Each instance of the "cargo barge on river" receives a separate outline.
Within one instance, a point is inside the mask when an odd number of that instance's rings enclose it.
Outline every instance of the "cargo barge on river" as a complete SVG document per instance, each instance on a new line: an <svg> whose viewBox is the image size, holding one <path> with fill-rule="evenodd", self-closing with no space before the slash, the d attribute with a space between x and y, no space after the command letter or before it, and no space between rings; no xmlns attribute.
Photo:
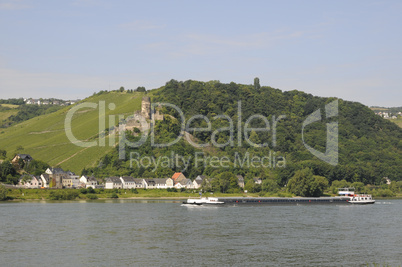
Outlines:
<svg viewBox="0 0 402 267"><path fill-rule="evenodd" d="M290 198L276 197L218 197L218 201L223 202L226 204L346 204L350 201L350 197L294 197Z"/></svg>
<svg viewBox="0 0 402 267"><path fill-rule="evenodd" d="M218 205L226 204L224 205L249 204L253 204L251 205L260 204L308 204L348 204L350 200L350 197L294 197L290 198L278 197L215 197L211 198L188 199L186 202L183 202L183 205Z"/></svg>

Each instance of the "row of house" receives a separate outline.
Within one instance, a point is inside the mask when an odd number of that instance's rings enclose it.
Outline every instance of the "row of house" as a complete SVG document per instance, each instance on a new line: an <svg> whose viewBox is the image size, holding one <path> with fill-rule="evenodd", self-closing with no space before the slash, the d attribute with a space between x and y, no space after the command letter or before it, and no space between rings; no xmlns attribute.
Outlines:
<svg viewBox="0 0 402 267"><path fill-rule="evenodd" d="M397 116L402 116L402 112L397 112L399 113L394 114L387 112L377 112L376 114L384 118L389 119L396 119L399 117Z"/></svg>
<svg viewBox="0 0 402 267"><path fill-rule="evenodd" d="M98 182L97 178L83 175L81 177L70 171L65 171L60 168L48 168L45 172L39 176L35 176L30 174L24 174L20 177L18 185L19 187L28 188L95 188L116 189L132 189L136 188L149 189L163 189L174 188L179 189L183 188L188 189L199 189L205 183L209 183L209 179L206 176L200 175L193 180L186 178L182 172L174 173L172 177L166 178L134 178L129 176L115 177L111 177L107 178L104 184ZM240 187L244 188L244 178L240 175L237 176L239 188ZM24 155L19 155L20 159L31 158ZM255 183L261 184L262 180L260 179L255 179Z"/></svg>
<svg viewBox="0 0 402 267"><path fill-rule="evenodd" d="M19 187L28 188L87 188L89 187L96 188L99 186L98 181L96 178L83 175L81 177L70 171L65 171L60 168L48 168L45 172L39 176L35 176L30 174L24 174L20 177L18 185Z"/></svg>
<svg viewBox="0 0 402 267"><path fill-rule="evenodd" d="M106 179L105 185L105 189L131 189L135 188L152 189L161 189L174 188L179 189L183 188L190 189L197 189L201 187L202 180L199 175L194 181L186 178L182 173L176 173L170 178L135 178L127 176L121 177L110 177Z"/></svg>
<svg viewBox="0 0 402 267"><path fill-rule="evenodd" d="M73 105L81 100L49 100L51 99L46 100L34 99L30 98L28 99L24 99L25 104L32 105L61 105L59 106Z"/></svg>
<svg viewBox="0 0 402 267"><path fill-rule="evenodd" d="M199 189L203 184L203 182L208 183L210 179L205 176L201 175L197 176L194 180L188 179L184 176L184 174L179 172L174 174L171 178L134 178L129 176L117 177L110 177L106 179L105 185L104 189L132 189L136 188L151 189L161 189L174 188L179 189L183 188L188 189ZM238 181L238 185L242 188L244 188L244 180L243 176L239 175L237 177ZM262 180L260 179L255 179L255 183L261 184Z"/></svg>

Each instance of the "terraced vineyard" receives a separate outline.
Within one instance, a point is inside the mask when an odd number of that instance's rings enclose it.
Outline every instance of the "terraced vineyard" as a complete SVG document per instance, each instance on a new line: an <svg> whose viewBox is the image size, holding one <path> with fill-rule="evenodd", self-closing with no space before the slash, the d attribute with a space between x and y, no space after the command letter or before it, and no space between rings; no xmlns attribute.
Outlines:
<svg viewBox="0 0 402 267"><path fill-rule="evenodd" d="M0 148L7 151L9 157L16 153L26 153L31 155L36 159L44 161L53 166L60 165L63 169L67 169L79 173L85 167L95 166L96 162L114 147L109 145L109 138L106 136L105 146L81 147L71 143L66 134L65 129L65 121L68 111L74 106L68 106L56 112L40 116L0 131ZM109 115L114 115L116 125L119 120L117 115L124 115L125 118L140 109L143 93L130 93L110 92L90 97L80 102L81 103L85 102L94 103L99 105L100 101L105 101L105 126L109 129ZM72 118L72 132L77 139L84 141L98 141L99 121L99 108L83 108L76 111Z"/></svg>

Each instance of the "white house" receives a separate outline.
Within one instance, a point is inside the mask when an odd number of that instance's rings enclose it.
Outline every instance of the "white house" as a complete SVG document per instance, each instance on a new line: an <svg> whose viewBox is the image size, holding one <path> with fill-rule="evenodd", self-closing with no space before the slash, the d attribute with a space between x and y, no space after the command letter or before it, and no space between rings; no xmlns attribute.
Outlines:
<svg viewBox="0 0 402 267"><path fill-rule="evenodd" d="M134 179L133 177L123 176L125 177L120 177L121 183L122 183L122 187L125 189L129 189L136 188L136 184Z"/></svg>
<svg viewBox="0 0 402 267"><path fill-rule="evenodd" d="M40 177L42 181L42 187L47 188L49 187L49 175L45 173L43 175L42 173Z"/></svg>
<svg viewBox="0 0 402 267"><path fill-rule="evenodd" d="M160 189L166 189L168 188L167 184L167 180L172 178L157 178L153 179L155 183L155 188Z"/></svg>
<svg viewBox="0 0 402 267"><path fill-rule="evenodd" d="M193 182L193 188L196 189L200 188L204 179L207 177L203 175L198 175L194 181Z"/></svg>
<svg viewBox="0 0 402 267"><path fill-rule="evenodd" d="M193 186L192 181L189 179L184 178L186 179L181 179L181 180L175 183L174 187L177 189L185 188L187 189L191 189Z"/></svg>
<svg viewBox="0 0 402 267"><path fill-rule="evenodd" d="M98 186L98 182L96 178L94 177L89 177L88 179L85 187L87 188L92 187L94 189Z"/></svg>
<svg viewBox="0 0 402 267"><path fill-rule="evenodd" d="M85 175L84 175L79 178L80 187L88 188L91 187L95 189L98 185L98 182L96 178L94 177L89 177Z"/></svg>
<svg viewBox="0 0 402 267"><path fill-rule="evenodd" d="M122 183L119 177L110 177L106 179L105 188L106 189L122 189Z"/></svg>
<svg viewBox="0 0 402 267"><path fill-rule="evenodd" d="M38 177L31 175L29 175L25 174L20 177L18 185L21 187L30 188L38 188L42 187L42 179Z"/></svg>
<svg viewBox="0 0 402 267"><path fill-rule="evenodd" d="M134 178L135 186L135 188L144 188L144 184L143 179L139 178Z"/></svg>

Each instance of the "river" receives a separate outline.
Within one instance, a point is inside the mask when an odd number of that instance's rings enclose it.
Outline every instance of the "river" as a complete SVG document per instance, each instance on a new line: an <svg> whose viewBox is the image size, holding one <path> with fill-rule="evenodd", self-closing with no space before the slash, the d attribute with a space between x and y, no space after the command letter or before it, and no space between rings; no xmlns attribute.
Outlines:
<svg viewBox="0 0 402 267"><path fill-rule="evenodd" d="M375 264L397 266L402 264L401 246L402 242L402 200L377 200L376 204L359 206L347 205L247 205L215 207L185 207L180 205L180 201L146 200L98 200L92 201L51 202L47 201L11 202L0 203L0 244L1 266L287 266L291 265L310 266L363 266Z"/></svg>

